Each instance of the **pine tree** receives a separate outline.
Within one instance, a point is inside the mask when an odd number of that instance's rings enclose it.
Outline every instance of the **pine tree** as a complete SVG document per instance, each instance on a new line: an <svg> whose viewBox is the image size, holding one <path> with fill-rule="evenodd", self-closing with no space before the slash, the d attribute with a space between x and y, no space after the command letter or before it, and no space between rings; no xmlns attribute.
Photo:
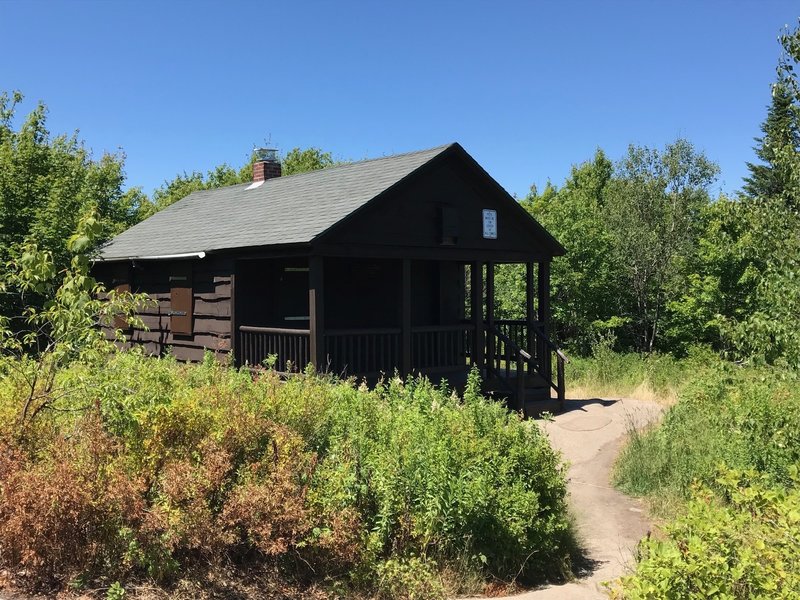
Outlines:
<svg viewBox="0 0 800 600"><path fill-rule="evenodd" d="M798 206L798 199L792 191L790 174L782 165L782 161L776 160L778 152L788 146L796 152L800 150L800 109L790 88L781 78L773 87L772 102L768 109L767 117L761 127L764 136L755 138L757 144L754 149L761 164L747 163L751 175L745 178L744 192L749 196L762 199L784 197L790 205Z"/></svg>

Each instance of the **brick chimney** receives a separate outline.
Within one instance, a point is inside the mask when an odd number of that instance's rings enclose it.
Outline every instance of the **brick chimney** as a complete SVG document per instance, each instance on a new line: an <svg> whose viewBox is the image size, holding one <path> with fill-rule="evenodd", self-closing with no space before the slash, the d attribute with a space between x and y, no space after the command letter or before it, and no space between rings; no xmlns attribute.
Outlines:
<svg viewBox="0 0 800 600"><path fill-rule="evenodd" d="M253 165L253 181L254 183L263 181L281 176L281 165L277 157L277 150L266 148L259 148L255 150L256 156L256 161Z"/></svg>

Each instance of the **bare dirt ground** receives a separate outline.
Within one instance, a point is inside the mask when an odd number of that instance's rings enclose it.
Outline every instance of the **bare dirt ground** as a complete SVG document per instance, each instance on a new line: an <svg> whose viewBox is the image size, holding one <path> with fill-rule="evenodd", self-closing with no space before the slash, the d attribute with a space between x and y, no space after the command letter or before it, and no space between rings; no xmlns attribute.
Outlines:
<svg viewBox="0 0 800 600"><path fill-rule="evenodd" d="M633 552L638 541L647 534L649 527L645 506L640 500L629 497L612 488L610 480L612 467L631 425L642 427L658 419L663 409L662 405L654 402L624 399L620 400L567 400L565 411L543 425L553 445L563 453L565 460L570 463L569 478L570 505L576 521L580 538L586 551L587 565L577 580L563 585L550 586L513 596L516 600L574 599L578 600L607 598L602 582L612 580L624 574L633 561Z"/></svg>

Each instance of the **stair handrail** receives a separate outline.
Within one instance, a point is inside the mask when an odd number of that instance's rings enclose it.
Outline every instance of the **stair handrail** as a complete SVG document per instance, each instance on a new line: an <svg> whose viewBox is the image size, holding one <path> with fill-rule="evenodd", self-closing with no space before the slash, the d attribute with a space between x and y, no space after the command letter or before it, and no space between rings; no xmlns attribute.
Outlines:
<svg viewBox="0 0 800 600"><path fill-rule="evenodd" d="M549 350L555 353L557 358L557 375L556 382L553 381L552 373L546 373L542 368L541 360L537 361L526 351L521 348L511 339L494 326L490 332L506 344L510 346L517 358L518 388L517 392L520 393L521 386L522 358L528 363L529 367L545 379L549 386L557 392L560 405L563 410L565 399L565 365L571 361L562 350L539 328L528 328L532 335L539 336L545 343ZM510 389L511 385L498 373L495 373ZM492 365L491 370L496 371Z"/></svg>
<svg viewBox="0 0 800 600"><path fill-rule="evenodd" d="M536 364L531 354L524 350L510 338L503 333L494 325L489 333L494 335L498 339L508 346L511 350L516 363L517 385L515 390L510 383L502 374L502 372L494 367L494 357L491 357L487 365L487 369L494 373L498 380L502 382L510 392L514 394L517 405L517 409L522 411L525 416L527 416L525 410L525 396L524 363L528 363L529 368L536 369ZM509 361L511 357L509 354Z"/></svg>
<svg viewBox="0 0 800 600"><path fill-rule="evenodd" d="M540 336L544 342L550 347L550 349L556 353L558 357L566 363L570 363L569 358L563 352L542 330L538 329L534 329L535 335Z"/></svg>
<svg viewBox="0 0 800 600"><path fill-rule="evenodd" d="M555 352L557 359L557 385L553 384L551 374L549 377L542 374L552 387L556 390L562 411L565 403L565 364L569 364L570 360L562 350L546 335L542 329L534 328L533 331L534 335L539 336L545 343L551 351Z"/></svg>

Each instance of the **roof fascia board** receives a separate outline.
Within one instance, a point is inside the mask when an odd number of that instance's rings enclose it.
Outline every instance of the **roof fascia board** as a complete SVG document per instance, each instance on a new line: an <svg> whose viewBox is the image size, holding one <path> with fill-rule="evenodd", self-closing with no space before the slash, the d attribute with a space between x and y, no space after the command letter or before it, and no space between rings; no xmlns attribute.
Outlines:
<svg viewBox="0 0 800 600"><path fill-rule="evenodd" d="M115 262L121 262L131 260L168 260L189 259L193 258L200 259L204 258L207 254L204 250L199 252L194 252L173 254L161 255L152 255L132 256L105 258L98 258L94 261L106 263Z"/></svg>

